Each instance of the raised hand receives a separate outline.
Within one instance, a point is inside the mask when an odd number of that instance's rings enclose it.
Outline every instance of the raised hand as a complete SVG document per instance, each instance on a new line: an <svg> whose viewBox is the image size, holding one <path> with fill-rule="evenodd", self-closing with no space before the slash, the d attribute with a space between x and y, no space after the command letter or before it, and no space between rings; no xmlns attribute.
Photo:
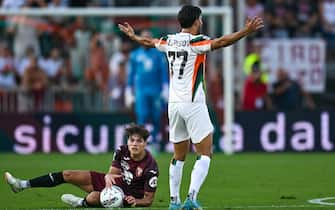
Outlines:
<svg viewBox="0 0 335 210"><path fill-rule="evenodd" d="M135 35L134 29L132 27L128 22L125 22L124 25L120 24L118 24L119 29L129 37L131 38L132 37Z"/></svg>
<svg viewBox="0 0 335 210"><path fill-rule="evenodd" d="M149 37L136 35L133 28L132 27L129 23L125 22L124 24L118 24L119 29L124 33L132 40L146 47L153 48L155 47L155 40L153 38Z"/></svg>
<svg viewBox="0 0 335 210"><path fill-rule="evenodd" d="M263 19L259 17L255 17L251 19L249 17L246 22L245 27L249 32L255 32L259 30L264 27Z"/></svg>

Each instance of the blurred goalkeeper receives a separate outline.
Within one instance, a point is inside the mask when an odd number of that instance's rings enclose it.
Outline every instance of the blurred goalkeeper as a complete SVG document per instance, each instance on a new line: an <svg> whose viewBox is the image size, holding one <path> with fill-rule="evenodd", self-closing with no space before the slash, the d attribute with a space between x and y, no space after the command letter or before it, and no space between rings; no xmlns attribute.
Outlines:
<svg viewBox="0 0 335 210"><path fill-rule="evenodd" d="M69 183L78 187L88 193L84 199L71 194L65 194L61 196L62 201L74 207L101 207L100 200L100 192L106 187L110 187L113 185L119 186L123 191L125 195L124 202L124 206L138 206L147 207L151 205L154 199L155 193L157 187L158 173L158 167L156 162L149 151L145 150L149 133L144 127L136 125L132 125L126 129L128 138L127 145L123 145L119 149L115 151L113 161L107 174L93 171L73 170L65 170L61 172L51 173L42 176L27 180L23 180L16 178L8 172L5 172L5 179L15 193L29 188L44 187L53 187L65 183Z"/></svg>
<svg viewBox="0 0 335 210"><path fill-rule="evenodd" d="M154 154L159 148L158 135L161 130L161 117L163 109L163 104L166 104L168 97L168 71L166 59L163 53L162 53L156 49L142 46L131 52L128 67L128 79L125 94L125 103L128 108L135 102L135 110L137 123L140 125L144 125L150 122L153 126L153 129L151 133L152 140L149 144L149 148ZM152 36L149 30L143 30L140 36L151 38Z"/></svg>
<svg viewBox="0 0 335 210"><path fill-rule="evenodd" d="M168 108L170 141L174 144L174 155L169 168L170 194L170 210L201 210L202 208L197 200L197 196L202 185L208 173L211 159L212 149L212 135L214 129L210 119L206 103L205 86L204 78L205 72L205 61L207 52L231 45L242 38L264 27L262 18L256 17L252 19L248 19L244 28L237 32L214 39L210 39L206 36L199 34L202 25L201 8L190 5L184 5L178 13L178 21L182 29L180 33L172 34L163 37L159 39L153 39L148 37L136 35L132 27L127 23L119 25L120 30L131 39L147 47L155 47L161 51L165 52L168 58L170 70L169 99ZM191 176L191 181L187 198L182 205L179 194L184 162L190 147L190 140L194 144L198 157L195 163Z"/></svg>

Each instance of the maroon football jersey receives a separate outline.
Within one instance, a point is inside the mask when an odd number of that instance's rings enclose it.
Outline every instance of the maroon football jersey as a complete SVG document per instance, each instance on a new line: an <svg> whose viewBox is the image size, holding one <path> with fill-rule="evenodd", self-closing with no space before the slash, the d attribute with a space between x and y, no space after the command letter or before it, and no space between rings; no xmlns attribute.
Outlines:
<svg viewBox="0 0 335 210"><path fill-rule="evenodd" d="M155 192L157 187L157 182L159 173L157 164L155 160L152 156L150 152L146 150L146 155L143 160L139 161L135 161L131 159L129 150L127 145L124 145L117 149L114 154L114 158L112 162L112 166L121 169L122 173L122 180L116 180L118 185L123 189L125 194L134 196L136 198L143 198L145 192Z"/></svg>

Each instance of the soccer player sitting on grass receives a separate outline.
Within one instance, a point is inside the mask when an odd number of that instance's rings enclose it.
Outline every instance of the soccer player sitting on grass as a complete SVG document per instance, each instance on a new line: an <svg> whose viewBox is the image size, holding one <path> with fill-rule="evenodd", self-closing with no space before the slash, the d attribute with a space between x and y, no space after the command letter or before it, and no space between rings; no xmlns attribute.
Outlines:
<svg viewBox="0 0 335 210"><path fill-rule="evenodd" d="M127 139L127 145L122 146L115 151L113 160L108 173L106 174L93 171L65 170L61 172L53 173L27 180L22 180L14 177L9 172L5 172L5 179L15 193L19 192L25 189L39 187L53 187L65 183L73 184L88 193L84 199L71 194L65 194L61 196L62 201L74 207L100 207L100 192L106 187L110 187L113 185L119 186L123 191L125 195L124 202L124 206L141 206L146 207L151 205L154 199L155 193L157 187L158 167L156 162L150 153L145 148L147 144L147 140L149 133L144 127L133 124L126 129Z"/></svg>
<svg viewBox="0 0 335 210"><path fill-rule="evenodd" d="M178 13L178 21L181 27L181 32L165 36L158 40L152 38L136 35L133 28L127 23L119 25L120 30L124 33L132 40L147 47L155 47L159 50L165 52L169 62L170 72L169 98L168 105L169 127L170 140L174 145L174 155L169 168L170 194L170 210L200 210L202 209L197 200L197 196L203 183L208 173L211 159L212 147L212 134L214 129L210 119L206 103L205 86L204 82L206 53L224 47L231 45L242 38L264 27L262 18L256 17L247 20L244 28L237 32L219 37L215 39L210 39L206 36L199 34L202 25L201 8L190 5L184 5ZM179 194L183 168L185 158L190 147L190 141L194 144L198 157L192 172L188 196L183 205L181 203Z"/></svg>

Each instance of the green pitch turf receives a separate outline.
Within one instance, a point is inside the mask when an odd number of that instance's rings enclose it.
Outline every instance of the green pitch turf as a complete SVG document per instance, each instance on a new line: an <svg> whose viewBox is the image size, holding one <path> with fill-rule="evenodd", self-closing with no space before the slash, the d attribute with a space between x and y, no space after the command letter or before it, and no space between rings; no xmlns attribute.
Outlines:
<svg viewBox="0 0 335 210"><path fill-rule="evenodd" d="M211 163L211 169L199 196L200 201L206 210L217 209L316 209L335 209L335 206L318 205L307 203L310 199L330 197L335 197L335 159L334 154L239 154L227 157L222 154L215 154ZM81 154L71 155L49 154L51 155L39 154L25 156L10 154L0 154L0 170L1 174L8 170L16 176L23 178L30 178L50 172L59 171L66 169L82 169L102 171L107 171L112 158L112 154L96 155ZM68 208L61 202L60 197L63 193L71 193L82 196L86 195L75 187L66 184L53 188L30 189L17 194L13 193L3 180L0 180L0 209L52 209ZM147 209L167 209L169 199L168 176L168 167L171 154L160 154L157 159L160 169L158 188L153 206ZM181 195L183 200L186 195L189 183L189 178L195 158L193 154L186 159ZM326 201L335 204L335 199Z"/></svg>

